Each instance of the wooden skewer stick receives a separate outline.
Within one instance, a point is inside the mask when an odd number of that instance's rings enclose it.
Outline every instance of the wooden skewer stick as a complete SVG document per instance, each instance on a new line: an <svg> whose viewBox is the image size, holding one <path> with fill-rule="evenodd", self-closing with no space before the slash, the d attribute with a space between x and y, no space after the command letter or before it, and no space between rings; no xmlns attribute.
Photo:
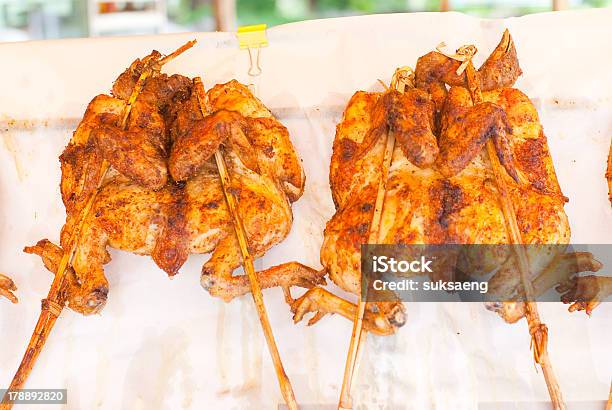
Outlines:
<svg viewBox="0 0 612 410"><path fill-rule="evenodd" d="M612 206L612 140L611 143L610 148L608 156L607 167L605 176L607 180L608 186L608 194L609 200Z"/></svg>
<svg viewBox="0 0 612 410"><path fill-rule="evenodd" d="M362 277L361 292L353 324L353 328L345 366L343 381L338 409L352 409L351 389L353 380L359 366L364 344L368 333L363 328L363 320L367 303L366 299L367 289ZM382 171L378 187L377 195L368 238L368 244L374 244L380 242L380 226L386 193L386 186L389 170L391 166L395 144L395 137L393 131L388 131L381 167ZM396 70L392 80L391 87L400 92L405 90L406 85L411 84L412 69L409 67L403 67Z"/></svg>
<svg viewBox="0 0 612 410"><path fill-rule="evenodd" d="M248 276L251 288L251 292L263 330L269 351L271 355L282 394L286 404L290 410L297 410L298 406L295 397L290 381L284 369L265 307L262 292L256 275L253 258L248 248L248 241L244 223L238 211L237 200L231 190L231 180L221 151L217 150L214 155L220 178L223 191L233 223L243 260L243 267ZM194 87L202 113L205 117L210 114L210 110L207 98L201 78L197 76L194 80Z"/></svg>
<svg viewBox="0 0 612 410"><path fill-rule="evenodd" d="M109 163L105 160L101 163L100 176L96 189L90 196L80 214L78 222L71 233L68 242L69 246L64 252L46 299L42 300L41 313L19 367L0 405L1 410L10 410L13 404L8 401L8 393L22 388L34 365L57 319L63 310L65 302L64 287L67 269L72 263L82 228L87 217L95 201L97 194L110 167ZM121 124L122 129L126 129L129 116L131 109L147 79L154 70L159 70L162 65L170 61L194 45L196 41L192 40L181 47L171 54L144 68L136 84L124 109Z"/></svg>
<svg viewBox="0 0 612 410"><path fill-rule="evenodd" d="M500 202L510 240L514 247L525 296L525 315L528 323L535 362L541 366L552 402L555 410L564 410L565 406L560 388L552 367L547 350L548 331L546 325L541 322L534 296L530 273L529 261L525 249L521 244L523 243L521 233L519 229L515 210L504 177L504 171L498 159L493 141L489 139L486 144L487 153L490 161L500 195ZM457 55L464 56L465 69L467 84L473 103L477 104L483 101L482 95L476 71L471 59L476 52L475 46L464 46L458 50Z"/></svg>

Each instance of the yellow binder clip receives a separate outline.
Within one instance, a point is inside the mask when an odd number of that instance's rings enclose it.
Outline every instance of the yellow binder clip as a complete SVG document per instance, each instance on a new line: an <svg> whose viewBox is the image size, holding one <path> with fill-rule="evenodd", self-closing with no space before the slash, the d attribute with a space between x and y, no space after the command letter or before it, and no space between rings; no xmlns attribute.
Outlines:
<svg viewBox="0 0 612 410"><path fill-rule="evenodd" d="M256 76L260 75L262 71L260 65L260 51L261 47L266 47L268 44L266 33L267 24L257 24L259 25L243 26L238 28L237 35L240 49L247 49L249 54L249 61L250 65L248 74L252 76ZM256 53L255 57L252 53Z"/></svg>

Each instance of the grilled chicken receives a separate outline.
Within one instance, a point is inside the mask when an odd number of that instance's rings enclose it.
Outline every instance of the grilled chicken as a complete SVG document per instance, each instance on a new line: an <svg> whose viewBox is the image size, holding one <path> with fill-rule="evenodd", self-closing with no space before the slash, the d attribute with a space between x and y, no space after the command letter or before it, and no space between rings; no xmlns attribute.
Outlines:
<svg viewBox="0 0 612 410"><path fill-rule="evenodd" d="M12 279L0 273L0 296L3 296L10 300L13 303L17 303L18 301L17 297L12 293L17 290L16 286L12 280Z"/></svg>
<svg viewBox="0 0 612 410"><path fill-rule="evenodd" d="M484 103L473 105L468 89L462 87L464 79L454 73L459 63L434 51L418 60L416 71L416 89L409 89L398 99L396 90L380 93L358 92L353 95L337 128L330 168L330 181L336 212L327 224L321 252L321 261L332 280L346 292L361 294L360 246L368 241L381 172L387 132L395 132L396 143L387 183L379 235L383 244L506 244L510 242L490 161L483 147L488 138L493 138L499 159L506 169L505 179L515 208L523 242L529 244L567 244L570 237L569 223L563 208L567 200L560 190L544 134L535 109L527 96L511 86L520 72L513 43L507 32L497 48L479 71ZM311 322L319 320L325 313L338 313L352 320L356 307L322 289L312 289L292 305L295 320L301 320L307 312L316 312ZM365 329L378 334L390 334L405 322L404 307L398 302L368 303L364 321ZM492 279L517 291L520 281L513 263L509 263ZM567 264L564 275L551 285L564 281L579 269L596 270L600 267L589 253L581 264ZM538 262L542 272L547 266L558 262L556 253L546 253ZM398 118L404 118L403 127L397 126ZM508 259L508 255L500 255L499 262ZM533 280L541 271L534 271Z"/></svg>
<svg viewBox="0 0 612 410"><path fill-rule="evenodd" d="M233 271L242 264L242 259L214 160L214 151L220 149L225 158L232 181L231 190L238 199L238 212L244 223L252 256L259 257L288 234L292 223L291 204L302 195L305 177L299 159L291 143L287 130L245 86L235 81L213 87L207 94L211 115L202 116L190 79L178 75L170 76L156 72L146 82L132 109L125 131L120 118L144 65L155 63L153 55L136 61L116 81L112 91L115 96L101 95L93 99L68 146L60 158L62 166L61 192L68 216L61 237L61 248L44 239L25 251L41 255L47 268L55 273L64 248L68 246L69 236L91 194L97 190L96 199L83 224L72 266L67 273L68 281L66 299L69 306L80 313L89 314L100 311L107 299L108 285L102 266L110 260L107 246L143 255L151 255L156 264L169 275L176 275L190 253L213 253L202 271L202 284L212 294L228 300L251 291L247 276L232 276ZM321 273L296 263L289 263L258 273L261 287L281 286L285 289L294 285L309 287L322 282ZM102 160L113 165L98 189Z"/></svg>

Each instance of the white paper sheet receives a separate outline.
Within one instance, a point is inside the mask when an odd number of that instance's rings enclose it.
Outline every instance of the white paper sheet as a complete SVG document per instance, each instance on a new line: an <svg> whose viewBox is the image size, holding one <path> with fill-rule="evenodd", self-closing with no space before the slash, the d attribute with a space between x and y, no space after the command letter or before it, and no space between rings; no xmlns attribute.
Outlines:
<svg viewBox="0 0 612 410"><path fill-rule="evenodd" d="M108 91L114 78L135 58L154 48L166 53L190 38L198 38L198 46L164 68L166 72L203 76L206 87L235 78L246 83L256 82L261 100L282 117L303 160L307 176L306 194L294 205L295 222L290 236L256 263L262 268L293 259L317 267L324 223L334 213L328 183L328 169L335 126L351 94L358 89L378 89L377 78L387 81L396 66L415 65L416 59L444 40L451 48L470 42L479 48L477 63L489 54L506 26L513 34L524 75L516 85L531 97L539 111L563 191L570 199L567 209L575 243L612 243L612 218L604 175L612 127L612 9L526 16L504 20L482 20L455 13L401 14L309 21L268 29L269 46L261 54L262 75L254 79L248 76L248 56L231 33L203 33L139 37L51 41L0 45L0 122L7 125L0 130L0 270L10 274L19 285L19 305L0 300L0 386L7 386L20 360L39 313L39 302L46 294L52 278L37 257L21 253L23 247L45 237L57 241L64 216L59 194L59 155L72 132L64 126L79 118L93 95ZM249 296L226 305L210 297L199 285L199 270L206 256L192 256L175 279L170 281L149 259L112 250L113 261L105 267L111 288L108 303L101 315L86 318L67 310L62 314L26 386L30 388L68 388L68 409L152 409L185 408L273 409L281 401L274 373ZM355 395L362 408L415 409L540 408L548 397L542 375L534 370L526 324L507 325L479 304L429 304L409 304L407 325L394 337L369 337ZM607 397L612 376L612 303L603 303L589 319L582 313L569 314L561 304L541 304L540 311L550 330L549 351L569 408L600 409ZM328 317L312 328L293 324L279 289L265 291L265 299L284 363L300 404L334 405L337 401L352 324L338 316Z"/></svg>

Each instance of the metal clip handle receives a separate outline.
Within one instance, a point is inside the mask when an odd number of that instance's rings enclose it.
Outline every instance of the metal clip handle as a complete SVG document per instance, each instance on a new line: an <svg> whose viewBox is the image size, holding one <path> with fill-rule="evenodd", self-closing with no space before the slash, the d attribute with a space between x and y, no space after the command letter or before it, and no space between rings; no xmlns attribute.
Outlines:
<svg viewBox="0 0 612 410"><path fill-rule="evenodd" d="M259 76L262 72L260 65L260 54L261 48L257 47L256 49L248 48L249 60L249 68L248 75L253 76ZM255 53L255 56L252 55Z"/></svg>

